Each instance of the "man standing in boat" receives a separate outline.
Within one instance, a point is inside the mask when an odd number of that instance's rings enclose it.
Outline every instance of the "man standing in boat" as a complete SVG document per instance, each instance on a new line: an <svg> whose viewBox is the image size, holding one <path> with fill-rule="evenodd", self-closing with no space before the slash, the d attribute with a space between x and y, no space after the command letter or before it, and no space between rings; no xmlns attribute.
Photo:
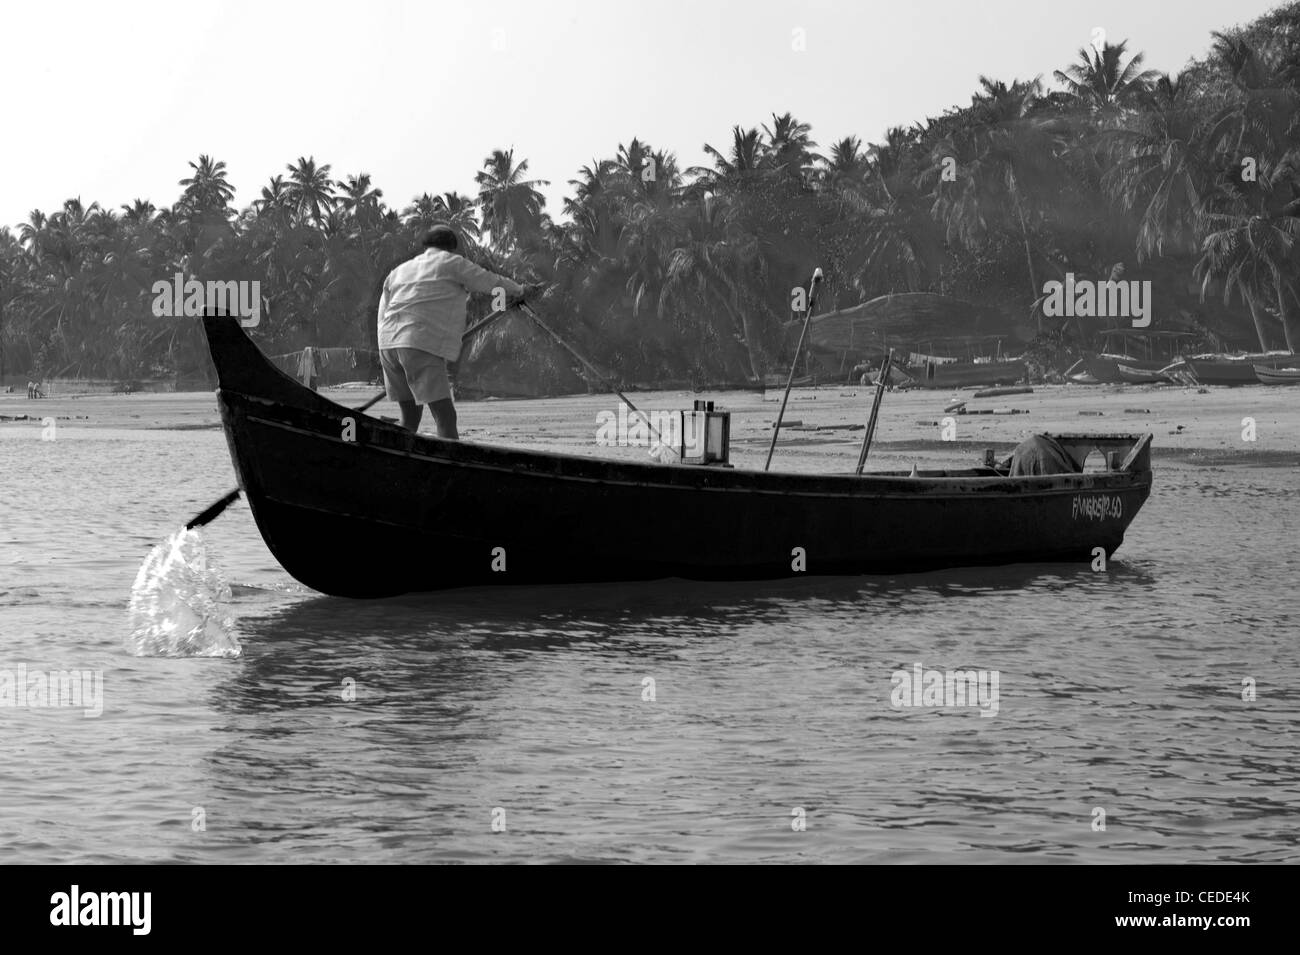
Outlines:
<svg viewBox="0 0 1300 955"><path fill-rule="evenodd" d="M378 341L387 397L400 405L403 428L417 431L425 404L429 406L441 438L458 439L457 420L447 372L447 363L458 359L466 326L466 305L469 292L487 293L503 288L511 305L523 299L527 290L512 280L483 269L458 254L458 242L455 232L445 224L433 227L424 239L425 252L395 268L386 278L378 310Z"/></svg>

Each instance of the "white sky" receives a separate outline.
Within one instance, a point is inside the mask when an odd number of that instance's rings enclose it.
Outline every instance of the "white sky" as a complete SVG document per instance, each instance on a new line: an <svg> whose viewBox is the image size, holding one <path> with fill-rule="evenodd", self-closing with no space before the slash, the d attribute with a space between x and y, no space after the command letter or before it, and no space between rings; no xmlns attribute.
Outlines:
<svg viewBox="0 0 1300 955"><path fill-rule="evenodd" d="M813 139L824 147L845 134L876 142L888 126L909 124L969 99L981 72L1009 82L1066 67L1098 26L1147 54L1146 67L1174 71L1209 47L1211 31L1252 19L1277 4L1272 0L1241 0L1229 6L1204 0L1098 0L1068 6L1052 0L733 0L478 0L257 2L17 2L0 13L0 130L0 224L17 225L33 207L54 212L71 195L114 207L141 196L162 207L175 201L189 161L206 152L226 162L240 208L257 197L263 183L301 155L332 165L333 178L368 171L390 205L402 208L418 193L457 190L474 195L474 175L491 149L515 147L535 178L549 179L548 209L554 215L578 168L636 137L676 152L682 167L704 163L703 143L726 148L732 125L756 126L787 110L813 126ZM806 51L792 50L793 30L805 30Z"/></svg>

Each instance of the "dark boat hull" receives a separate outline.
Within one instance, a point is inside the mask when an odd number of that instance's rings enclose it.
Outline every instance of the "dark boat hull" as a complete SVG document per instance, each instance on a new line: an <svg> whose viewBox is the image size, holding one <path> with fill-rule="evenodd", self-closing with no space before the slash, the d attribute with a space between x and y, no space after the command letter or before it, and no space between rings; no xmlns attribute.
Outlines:
<svg viewBox="0 0 1300 955"><path fill-rule="evenodd" d="M928 366L909 366L905 373L914 379L908 387L945 390L954 388L983 387L1014 384L1027 378L1027 365L1022 361L984 363L958 362Z"/></svg>
<svg viewBox="0 0 1300 955"><path fill-rule="evenodd" d="M1218 359L1194 357L1182 359L1165 370L1167 374L1172 370L1174 377L1186 377L1200 385L1237 386L1259 384L1260 380L1256 373L1256 367L1275 368L1296 362L1294 355L1264 355L1230 359L1222 358Z"/></svg>
<svg viewBox="0 0 1300 955"><path fill-rule="evenodd" d="M743 470L631 463L455 442L415 434L332 403L269 367L234 320L206 319L205 325L220 380L219 403L235 467L260 532L281 566L306 586L336 596L372 597L461 586L649 579L672 576L702 579L760 579L812 574L895 572L961 565L1090 560L1097 546L1112 554L1151 489L1147 451L1132 470L1013 478L972 471L927 477L782 474Z"/></svg>

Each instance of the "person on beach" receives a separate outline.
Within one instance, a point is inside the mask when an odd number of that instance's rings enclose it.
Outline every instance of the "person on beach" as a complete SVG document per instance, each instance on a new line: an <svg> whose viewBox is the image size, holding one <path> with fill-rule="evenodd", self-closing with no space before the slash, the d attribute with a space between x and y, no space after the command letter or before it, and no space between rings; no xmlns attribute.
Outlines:
<svg viewBox="0 0 1300 955"><path fill-rule="evenodd" d="M429 406L440 437L458 440L457 421L446 364L459 358L462 337L466 329L466 305L469 292L488 293L500 287L507 295L507 306L524 300L526 288L510 279L481 268L459 254L456 233L446 225L436 225L425 235L423 253L393 269L385 279L378 309L378 340L386 396L399 404L403 427L417 431L425 404Z"/></svg>
<svg viewBox="0 0 1300 955"><path fill-rule="evenodd" d="M306 346L300 356L298 370L299 379L303 384L316 391L319 376L317 362L312 346Z"/></svg>

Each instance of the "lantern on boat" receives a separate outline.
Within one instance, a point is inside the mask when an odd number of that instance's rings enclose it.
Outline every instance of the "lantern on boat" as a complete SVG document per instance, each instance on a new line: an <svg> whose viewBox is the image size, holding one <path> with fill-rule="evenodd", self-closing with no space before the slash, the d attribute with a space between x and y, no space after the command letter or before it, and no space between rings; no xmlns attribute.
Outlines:
<svg viewBox="0 0 1300 955"><path fill-rule="evenodd" d="M730 412L715 409L713 401L694 400L692 411L677 411L679 461L684 464L729 467L729 448Z"/></svg>

